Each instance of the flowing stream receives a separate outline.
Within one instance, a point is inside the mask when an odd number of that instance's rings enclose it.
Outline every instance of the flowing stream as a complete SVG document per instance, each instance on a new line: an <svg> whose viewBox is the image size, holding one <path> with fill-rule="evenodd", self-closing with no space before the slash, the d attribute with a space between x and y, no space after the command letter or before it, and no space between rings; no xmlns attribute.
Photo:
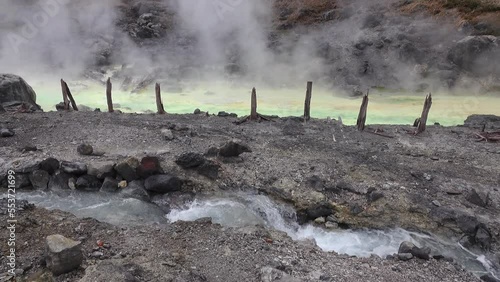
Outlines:
<svg viewBox="0 0 500 282"><path fill-rule="evenodd" d="M167 215L159 206L134 199L125 199L113 194L69 192L62 194L34 191L36 192L19 192L17 197L28 201L42 207L70 212L79 217L90 217L116 225L163 224L179 221L192 221L202 218L210 217L214 223L234 228L256 225L260 225L273 229L285 232L294 240L301 240L312 239L323 251L334 251L338 253L361 257L368 257L372 255L383 257L397 253L400 244L404 241L409 241L421 247L430 247L432 251L431 255L440 254L453 259L478 276L488 273L499 276L498 271L494 269L489 261L482 254L475 254L462 247L459 243L447 241L438 237L412 232L402 229L372 230L346 230L340 229L328 230L312 225L299 225L296 220L296 214L292 207L275 203L266 196L258 195L239 194L216 198L199 198L190 203L184 204L182 208L172 209Z"/></svg>

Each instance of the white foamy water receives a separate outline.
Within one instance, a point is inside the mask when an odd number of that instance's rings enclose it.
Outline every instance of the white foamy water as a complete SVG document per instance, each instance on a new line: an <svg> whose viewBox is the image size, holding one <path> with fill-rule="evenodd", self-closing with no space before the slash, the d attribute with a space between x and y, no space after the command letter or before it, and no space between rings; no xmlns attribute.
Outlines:
<svg viewBox="0 0 500 282"><path fill-rule="evenodd" d="M409 241L421 247L430 247L432 251L431 255L439 254L452 258L470 271L479 276L489 272L493 274L495 273L491 263L482 255L475 254L465 249L457 243L449 242L433 236L408 231L400 228L384 230L328 230L312 225L301 226L297 224L295 214L292 208L272 202L269 198L259 195L241 195L220 199L199 199L194 201L185 209L173 210L166 216L170 222L181 221L193 221L201 218L210 217L214 223L230 227L240 227L258 224L281 231L286 232L293 240L300 240L313 239L322 250L360 257L368 257L372 255L383 257L397 253L401 242Z"/></svg>

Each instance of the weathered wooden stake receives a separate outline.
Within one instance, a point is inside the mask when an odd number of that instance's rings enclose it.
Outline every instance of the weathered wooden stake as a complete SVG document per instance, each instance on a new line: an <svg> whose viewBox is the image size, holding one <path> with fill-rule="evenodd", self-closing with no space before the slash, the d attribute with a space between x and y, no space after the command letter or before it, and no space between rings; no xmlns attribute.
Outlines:
<svg viewBox="0 0 500 282"><path fill-rule="evenodd" d="M69 106L68 97L74 111L78 111L78 108L75 101L67 84L62 78L61 80L61 84L63 95L63 99L66 98L64 103L65 105L65 110L69 110Z"/></svg>
<svg viewBox="0 0 500 282"><path fill-rule="evenodd" d="M110 78L108 78L106 85L106 92L108 108L108 112L114 112L113 108L112 97L112 84Z"/></svg>
<svg viewBox="0 0 500 282"><path fill-rule="evenodd" d="M310 110L312 94L312 88L313 82L309 81L307 82L306 99L305 97L304 115L304 120L306 121L310 120Z"/></svg>
<svg viewBox="0 0 500 282"><path fill-rule="evenodd" d="M252 90L251 99L251 109L250 120L258 120L257 105L257 98L255 86Z"/></svg>
<svg viewBox="0 0 500 282"><path fill-rule="evenodd" d="M65 83L62 78L61 81L61 86L63 98L64 108L65 111L69 111L69 102L70 104L68 97L67 91L65 85Z"/></svg>
<svg viewBox="0 0 500 282"><path fill-rule="evenodd" d="M161 97L161 93L160 84L156 83L155 89L156 93L156 97L157 111L158 114L164 114L167 112L165 112Z"/></svg>
<svg viewBox="0 0 500 282"><path fill-rule="evenodd" d="M424 106L421 117L420 118L417 129L415 132L415 135L419 134L425 131L426 127L426 124L429 112L432 105L432 97L431 92L428 96L427 94L425 101Z"/></svg>
<svg viewBox="0 0 500 282"><path fill-rule="evenodd" d="M361 105L360 110L357 121L357 127L359 131L363 131L365 128L366 119L367 113L368 104L369 100L368 96L369 94L369 89L367 93L363 98L363 100Z"/></svg>

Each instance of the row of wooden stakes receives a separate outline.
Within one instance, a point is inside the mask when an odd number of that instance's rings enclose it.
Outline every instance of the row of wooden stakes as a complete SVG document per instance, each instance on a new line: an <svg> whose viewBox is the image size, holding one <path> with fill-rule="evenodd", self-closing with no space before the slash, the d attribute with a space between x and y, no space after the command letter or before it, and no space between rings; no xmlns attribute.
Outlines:
<svg viewBox="0 0 500 282"><path fill-rule="evenodd" d="M426 96L423 110L421 116L415 121L414 125L418 129L413 133L416 135L425 131L428 116L432 103L432 95L430 94ZM254 121L265 120L269 120L270 118L257 112L257 100L256 89L253 87L251 97L251 108L250 115L237 123L242 123L248 120ZM69 111L70 109L70 103L73 110L78 111L78 108L69 88L66 82L61 78L61 85L63 98L64 110ZM369 98L369 89L365 95L364 95L358 116L357 123L356 125L359 131L363 131L365 127ZM307 82L306 95L304 106L304 113L303 117L305 121L310 121L310 113L312 94L312 90L313 82ZM156 83L155 88L157 111L158 114L166 114L161 97L161 93L160 84ZM112 98L112 85L111 80L109 77L106 83L106 95L108 108L108 112L114 112Z"/></svg>

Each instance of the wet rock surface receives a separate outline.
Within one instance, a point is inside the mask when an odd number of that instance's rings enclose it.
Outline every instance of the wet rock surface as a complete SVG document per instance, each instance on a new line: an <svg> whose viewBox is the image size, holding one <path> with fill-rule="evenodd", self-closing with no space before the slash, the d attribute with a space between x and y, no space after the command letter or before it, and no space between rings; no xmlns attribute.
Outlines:
<svg viewBox="0 0 500 282"><path fill-rule="evenodd" d="M321 224L330 228L378 228L397 227L436 234L464 244L472 250L484 252L489 256L499 252L499 159L497 143L474 142L475 128L430 126L419 138L409 135L398 126L379 126L387 133L396 137L391 139L360 133L356 130L331 120L312 120L303 125L303 134L291 136L282 130L290 122L280 119L270 123L247 123L239 126L224 118L213 118L202 115L167 115L169 122L180 126L188 124L198 135L186 137L190 142L167 141L158 133L166 118L147 115L111 115L89 112L73 112L64 117L66 125L61 124L58 113L22 114L7 119L16 119L16 135L9 140L0 138L1 152L21 175L29 176L33 171L44 170L50 175L49 186L51 190L68 190L77 185L79 175L62 171L57 160L86 164L89 169L92 162L120 163L130 158L137 159L128 168L136 173L143 157L156 156L164 174L148 176L149 184L126 181L118 172L111 186L122 179L125 185L116 189L126 197L136 197L144 201L165 202L166 209L177 204L150 194L165 193L164 197L174 197L174 193L191 193L203 195L243 190L264 193L279 201L291 203L296 209L301 222L311 222L322 217ZM308 273L298 266L277 265L266 259L279 253L278 246L300 253L312 251L284 237L277 237L262 246L263 238L245 235L244 239L236 231L199 223L173 224L179 227L177 235L158 235L152 226L146 227L146 235L136 230L124 237L111 238L105 233L115 229L104 224L101 231L86 231L70 238L93 238L82 242L85 254L93 253L95 235L103 235L104 241L111 240L115 254L130 248L124 262L141 265L146 271L136 277L154 279L157 270L168 276L174 269L187 280L202 274L210 281L220 281L210 269L216 265L205 261L219 256L222 261L231 260L233 268L223 269L225 277L251 280L261 275L261 268L294 269L292 276L307 281L318 281L308 275L317 270L327 277L336 277L341 281L358 281L353 271L362 272L366 275L378 275L391 281L404 276L420 281L432 273L444 281L474 281L463 272L448 269L445 261L435 261L433 257L415 253L408 261L346 258L332 254L325 254L318 249L304 258L295 257ZM229 159L215 155L203 157L217 168L218 178L209 178L179 166L175 160L185 152L204 152L236 138L253 150ZM37 208L37 214L28 215L45 223L56 232L69 237L78 224L89 220L73 219L73 226L64 224L50 212ZM165 249L165 265L157 264L154 271L141 257L154 255L163 258L153 246L159 240L179 244ZM84 139L107 152L106 156L80 156L70 142ZM33 146L43 147L43 151L21 152L15 143L25 139L33 140ZM258 250L259 261L239 261L236 257L251 257L238 240L249 243L249 248ZM488 195L485 207L471 202L469 196L479 192ZM21 251L36 257L38 244L31 243ZM195 251L197 243L211 246L208 251ZM324 270L316 269L327 256L329 262ZM68 124L76 128L72 136L65 135ZM19 237L35 239L28 231L21 231ZM367 271L355 267L356 263L368 263ZM170 185L172 178L184 179L181 184ZM423 270L422 261L428 261L429 274ZM155 234L151 242L138 242ZM78 270L71 275L84 276L83 270ZM48 132L44 126L48 121L53 125ZM104 257L115 258L101 249ZM189 255L181 260L176 253ZM331 134L338 136L336 142L332 142ZM215 238L226 238L221 244ZM58 232L66 225L66 233ZM137 257L127 257L137 251ZM81 124L82 118L89 123ZM192 266L198 267L194 274ZM96 122L105 119L110 122ZM149 140L146 147L143 140Z"/></svg>

